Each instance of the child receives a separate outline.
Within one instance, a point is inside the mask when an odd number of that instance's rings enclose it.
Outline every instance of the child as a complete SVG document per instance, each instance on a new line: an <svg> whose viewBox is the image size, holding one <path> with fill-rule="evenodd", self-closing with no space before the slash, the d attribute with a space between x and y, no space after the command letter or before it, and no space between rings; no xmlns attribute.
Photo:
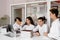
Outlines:
<svg viewBox="0 0 60 40"><path fill-rule="evenodd" d="M34 23L32 17L27 17L26 20L26 22L23 27L23 30L33 30L34 28Z"/></svg>
<svg viewBox="0 0 60 40"><path fill-rule="evenodd" d="M33 33L38 36L46 36L48 32L48 27L46 23L45 25L46 20L45 17L39 17L38 20L38 24L34 30L32 31L36 33ZM35 31L39 31L39 33L37 32Z"/></svg>
<svg viewBox="0 0 60 40"><path fill-rule="evenodd" d="M17 17L15 19L15 24L13 26L14 31L18 32L18 30L22 30L22 24L21 26L22 22L21 18Z"/></svg>
<svg viewBox="0 0 60 40"><path fill-rule="evenodd" d="M53 21L51 26L50 31L48 35L48 37L49 37L56 40L59 38L60 34L60 23L58 17L58 9L52 8L51 10L50 8L50 13L51 11L50 16Z"/></svg>

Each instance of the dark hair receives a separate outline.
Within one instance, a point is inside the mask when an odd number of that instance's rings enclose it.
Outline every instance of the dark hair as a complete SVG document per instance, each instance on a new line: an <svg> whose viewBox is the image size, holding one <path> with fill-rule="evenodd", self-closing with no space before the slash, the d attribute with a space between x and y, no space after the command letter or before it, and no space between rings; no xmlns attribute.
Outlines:
<svg viewBox="0 0 60 40"><path fill-rule="evenodd" d="M44 15L43 17L39 17L38 20L40 20L44 21L44 24L47 20Z"/></svg>
<svg viewBox="0 0 60 40"><path fill-rule="evenodd" d="M22 21L21 18L17 17L16 16L15 21L16 23L17 19L21 22Z"/></svg>
<svg viewBox="0 0 60 40"><path fill-rule="evenodd" d="M50 11L51 13L56 15L57 18L58 16L58 9L54 8L51 8Z"/></svg>
<svg viewBox="0 0 60 40"><path fill-rule="evenodd" d="M33 25L34 25L34 21L33 21L32 17L28 16L30 17L25 18L31 21L29 22ZM24 25L27 25L26 21Z"/></svg>

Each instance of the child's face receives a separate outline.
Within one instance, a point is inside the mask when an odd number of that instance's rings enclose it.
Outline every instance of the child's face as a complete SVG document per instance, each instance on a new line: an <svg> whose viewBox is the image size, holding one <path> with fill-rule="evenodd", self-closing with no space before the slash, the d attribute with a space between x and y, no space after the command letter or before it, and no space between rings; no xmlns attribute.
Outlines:
<svg viewBox="0 0 60 40"><path fill-rule="evenodd" d="M52 20L55 16L55 14L52 14L50 11L50 17Z"/></svg>
<svg viewBox="0 0 60 40"><path fill-rule="evenodd" d="M30 24L30 20L28 19L26 19L26 23L29 24Z"/></svg>
<svg viewBox="0 0 60 40"><path fill-rule="evenodd" d="M38 20L38 23L41 27L44 23L44 20L43 22L40 18L40 20Z"/></svg>
<svg viewBox="0 0 60 40"><path fill-rule="evenodd" d="M21 24L21 22L17 19L16 23L17 22L19 24Z"/></svg>

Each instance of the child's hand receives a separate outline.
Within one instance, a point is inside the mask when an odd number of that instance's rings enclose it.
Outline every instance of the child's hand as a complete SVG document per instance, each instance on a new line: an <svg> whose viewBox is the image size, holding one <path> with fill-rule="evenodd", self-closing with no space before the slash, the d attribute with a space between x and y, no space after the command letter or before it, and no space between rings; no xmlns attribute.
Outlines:
<svg viewBox="0 0 60 40"><path fill-rule="evenodd" d="M40 33L36 32L34 33L33 34L33 35L40 36Z"/></svg>

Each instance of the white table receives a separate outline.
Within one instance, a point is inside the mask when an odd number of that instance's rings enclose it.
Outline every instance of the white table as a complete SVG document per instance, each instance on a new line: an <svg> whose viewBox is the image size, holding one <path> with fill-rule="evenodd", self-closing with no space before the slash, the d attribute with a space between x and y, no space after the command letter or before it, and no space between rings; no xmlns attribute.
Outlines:
<svg viewBox="0 0 60 40"><path fill-rule="evenodd" d="M40 37L38 37L28 38L16 37L10 38L12 37L5 36L1 34L0 35L0 40L47 40L49 39L45 37L44 38ZM42 38L43 39L41 39L41 38Z"/></svg>
<svg viewBox="0 0 60 40"><path fill-rule="evenodd" d="M11 38L3 35L1 33L0 36L0 40L15 40L15 37Z"/></svg>
<svg viewBox="0 0 60 40"><path fill-rule="evenodd" d="M57 39L60 40L60 37Z"/></svg>
<svg viewBox="0 0 60 40"><path fill-rule="evenodd" d="M32 40L32 38L26 38L16 37L10 38L12 37L5 36L1 34L0 36L0 40Z"/></svg>
<svg viewBox="0 0 60 40"><path fill-rule="evenodd" d="M51 40L46 37L38 37L28 38L16 37L10 38L12 37L3 36L5 35L0 34L0 40ZM60 40L60 38L58 39L59 40Z"/></svg>
<svg viewBox="0 0 60 40"><path fill-rule="evenodd" d="M45 39L44 40L48 38L44 37L44 38L40 37L35 37L35 36L32 38L25 38L27 37L24 38L20 36L18 37L13 37L13 38L3 35L7 33L5 28L3 29L1 29L0 38L0 40L41 40L41 39L42 38L42 40ZM23 34L23 36L24 36L24 35Z"/></svg>
<svg viewBox="0 0 60 40"><path fill-rule="evenodd" d="M31 38L25 38L27 37L23 38L21 36L17 37L10 37L3 35L7 32L3 31L6 29L2 29L2 32L4 32L4 33L0 33L0 40L51 40L49 38L41 36L40 37L36 36L35 38L35 36ZM58 39L59 40L60 40L60 38Z"/></svg>

